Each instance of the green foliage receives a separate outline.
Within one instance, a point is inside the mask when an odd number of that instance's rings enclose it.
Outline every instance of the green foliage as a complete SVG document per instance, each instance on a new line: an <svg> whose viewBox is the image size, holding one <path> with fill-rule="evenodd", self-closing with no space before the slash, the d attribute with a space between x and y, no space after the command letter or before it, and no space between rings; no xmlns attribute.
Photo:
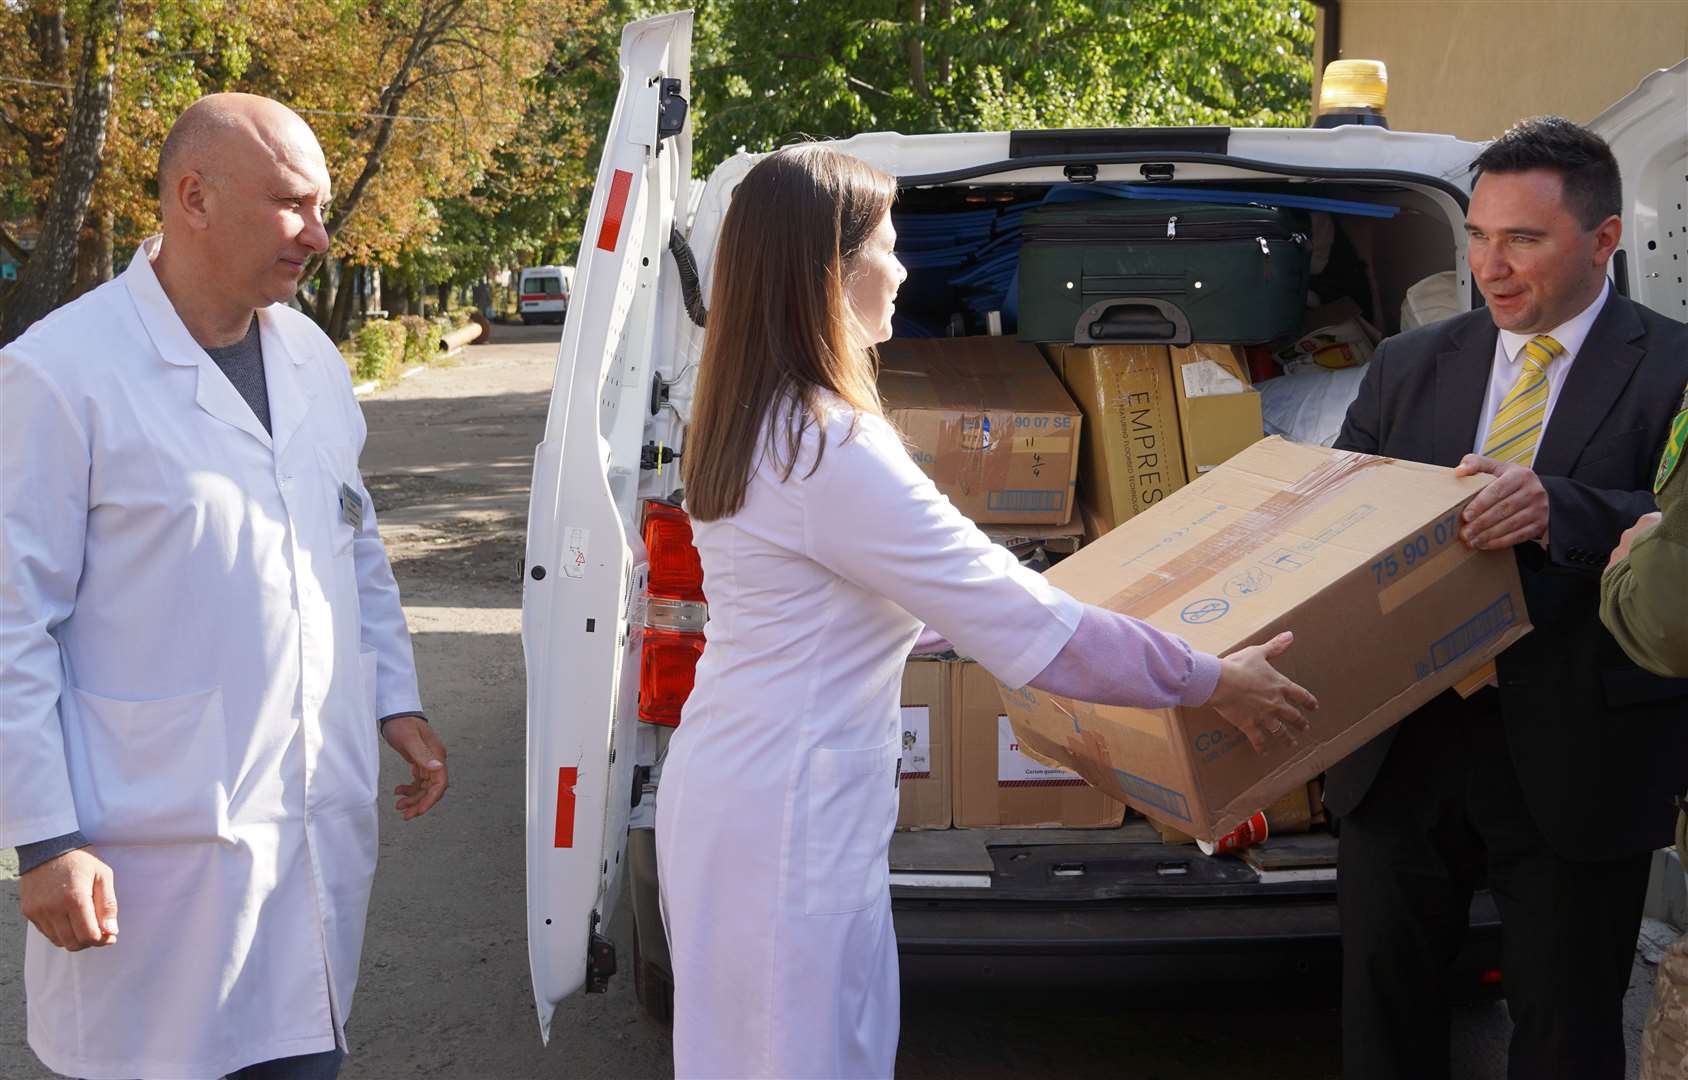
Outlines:
<svg viewBox="0 0 1688 1080"><path fill-rule="evenodd" d="M403 365L408 366L427 362L436 356L438 336L430 320L414 315L405 315L396 320L404 330Z"/></svg>
<svg viewBox="0 0 1688 1080"><path fill-rule="evenodd" d="M360 381L372 380L386 382L396 378L402 368L406 346L406 327L395 320L373 320L364 324L352 338L352 351L357 355L353 375Z"/></svg>
<svg viewBox="0 0 1688 1080"><path fill-rule="evenodd" d="M1309 121L1314 8L1303 0L979 0L863 0L842 4L780 0L719 0L702 6L694 55L697 166L706 171L740 147L763 151L804 136L836 137L864 131L924 132L1042 128L1215 124L1279 127Z"/></svg>

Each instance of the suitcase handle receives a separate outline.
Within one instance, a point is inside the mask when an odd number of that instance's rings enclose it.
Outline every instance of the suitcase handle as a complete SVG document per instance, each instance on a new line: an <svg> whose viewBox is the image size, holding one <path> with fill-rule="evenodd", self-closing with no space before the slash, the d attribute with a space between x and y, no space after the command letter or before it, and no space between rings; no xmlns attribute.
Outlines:
<svg viewBox="0 0 1688 1080"><path fill-rule="evenodd" d="M1177 306L1167 301L1150 297L1116 297L1094 303L1084 310L1076 321L1073 338L1075 344L1129 343L1188 345L1193 340L1188 318Z"/></svg>

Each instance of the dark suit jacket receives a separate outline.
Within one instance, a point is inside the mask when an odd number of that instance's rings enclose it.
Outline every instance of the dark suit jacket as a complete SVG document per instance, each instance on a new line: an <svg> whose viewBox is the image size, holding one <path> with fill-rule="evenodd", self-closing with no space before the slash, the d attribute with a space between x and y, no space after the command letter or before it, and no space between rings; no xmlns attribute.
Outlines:
<svg viewBox="0 0 1688 1080"><path fill-rule="evenodd" d="M1575 859L1613 858L1669 844L1675 818L1672 799L1688 786L1688 680L1659 679L1630 662L1598 619L1599 576L1622 531L1654 506L1651 481L1688 373L1688 327L1612 293L1569 371L1533 464L1550 499L1549 548L1529 541L1516 549L1532 631L1498 658L1499 706L1511 755L1528 808L1553 850ZM1486 310L1481 309L1389 339L1376 351L1336 443L1337 447L1451 467L1474 448L1498 332ZM1354 811L1364 797L1394 741L1394 728L1328 771L1326 804L1338 816ZM1440 711L1462 707L1451 691L1424 707Z"/></svg>

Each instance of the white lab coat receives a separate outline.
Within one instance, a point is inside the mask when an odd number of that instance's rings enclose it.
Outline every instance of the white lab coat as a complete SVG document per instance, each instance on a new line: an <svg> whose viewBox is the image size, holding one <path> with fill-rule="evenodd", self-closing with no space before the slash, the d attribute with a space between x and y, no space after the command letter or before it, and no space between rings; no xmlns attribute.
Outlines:
<svg viewBox="0 0 1688 1080"><path fill-rule="evenodd" d="M850 436L851 416L840 407L830 416L824 457L811 476L816 436L812 430L790 481L766 460L752 477L743 510L729 519L693 525L711 615L695 685L662 766L657 813L659 875L675 980L674 1058L679 1077L886 1077L893 1071L899 1018L898 967L889 896L888 849L898 808L899 690L903 663L925 620L1008 684L1022 685L1041 671L1077 629L1082 607L992 543L945 499L915 465L889 423L863 416Z"/></svg>
<svg viewBox="0 0 1688 1080"><path fill-rule="evenodd" d="M29 1043L48 1068L86 1078L213 1078L253 1062L343 1047L376 855L377 716L419 708L412 654L397 591L356 466L366 432L344 361L304 315L277 304L258 313L274 440L230 382L185 330L149 264L157 238L147 242L122 276L49 316L0 353L0 703L0 847L82 831L114 871L121 934L114 945L69 954L29 928L25 964ZM360 524L342 519L341 484L363 497Z"/></svg>

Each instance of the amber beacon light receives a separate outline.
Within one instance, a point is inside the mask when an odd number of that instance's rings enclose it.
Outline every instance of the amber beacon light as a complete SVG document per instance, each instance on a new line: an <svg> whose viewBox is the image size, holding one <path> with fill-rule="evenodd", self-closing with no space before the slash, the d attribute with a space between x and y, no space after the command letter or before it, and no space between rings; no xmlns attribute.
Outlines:
<svg viewBox="0 0 1688 1080"><path fill-rule="evenodd" d="M1346 125L1388 126L1384 111L1387 100L1387 71L1383 62L1374 60L1336 60L1326 67L1321 84L1315 128L1328 128Z"/></svg>

